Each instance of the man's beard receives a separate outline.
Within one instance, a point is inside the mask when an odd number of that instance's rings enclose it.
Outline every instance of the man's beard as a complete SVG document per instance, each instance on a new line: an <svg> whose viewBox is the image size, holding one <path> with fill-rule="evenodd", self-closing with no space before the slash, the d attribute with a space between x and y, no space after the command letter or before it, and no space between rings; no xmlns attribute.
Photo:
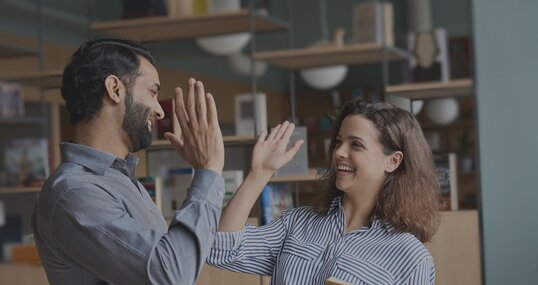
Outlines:
<svg viewBox="0 0 538 285"><path fill-rule="evenodd" d="M148 147L151 145L152 139L151 133L149 130L147 121L151 112L150 108L142 104L134 102L131 90L128 90L125 101L125 114L122 126L132 143L132 147L131 152L135 152Z"/></svg>

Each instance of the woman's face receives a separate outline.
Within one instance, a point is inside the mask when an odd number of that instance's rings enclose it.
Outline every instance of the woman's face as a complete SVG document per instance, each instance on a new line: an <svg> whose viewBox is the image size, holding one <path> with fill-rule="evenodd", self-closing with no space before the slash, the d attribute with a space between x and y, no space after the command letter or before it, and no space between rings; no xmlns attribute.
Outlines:
<svg viewBox="0 0 538 285"><path fill-rule="evenodd" d="M352 115L344 119L337 135L336 140L335 148L332 155L333 166L336 171L336 187L340 190L346 193L350 193L360 191L368 191L364 194L369 194L376 195L384 181L385 173L390 170L390 155L383 154L383 148L379 141L379 134L374 124L364 116L360 115Z"/></svg>

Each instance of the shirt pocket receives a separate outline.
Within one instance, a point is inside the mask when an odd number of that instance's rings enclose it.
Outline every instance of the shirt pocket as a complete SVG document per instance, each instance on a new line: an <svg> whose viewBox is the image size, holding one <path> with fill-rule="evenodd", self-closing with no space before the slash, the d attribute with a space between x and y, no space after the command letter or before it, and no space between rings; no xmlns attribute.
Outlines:
<svg viewBox="0 0 538 285"><path fill-rule="evenodd" d="M381 285L385 285L394 284L394 277L387 270L380 266L365 260L353 256L348 254L343 254L337 262L336 272L334 277L356 284Z"/></svg>
<svg viewBox="0 0 538 285"><path fill-rule="evenodd" d="M308 243L304 242L293 236L289 236L286 240L283 247L281 251L281 255L288 255L308 261L316 260L322 253L324 249L324 247L320 245L313 243Z"/></svg>

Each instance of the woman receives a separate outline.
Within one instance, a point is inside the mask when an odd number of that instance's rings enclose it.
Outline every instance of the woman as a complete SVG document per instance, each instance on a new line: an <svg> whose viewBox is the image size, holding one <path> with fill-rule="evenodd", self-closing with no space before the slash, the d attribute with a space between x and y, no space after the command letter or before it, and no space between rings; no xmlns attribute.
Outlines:
<svg viewBox="0 0 538 285"><path fill-rule="evenodd" d="M330 169L325 178L329 182L327 203L321 211L308 206L285 211L280 218L270 224L257 228L251 225L244 225L251 207L275 170L289 161L302 142L297 142L287 151L285 147L293 129L293 125L285 123L274 128L266 139L263 133L254 148L251 171L222 215L218 233L208 260L209 264L229 270L273 276L271 284L323 284L330 276L355 284L435 284L435 270L432 257L422 243L431 239L439 224L438 201L438 186L431 153L418 123L410 113L387 103L369 103L361 99L357 99L345 105L335 123L332 135Z"/></svg>

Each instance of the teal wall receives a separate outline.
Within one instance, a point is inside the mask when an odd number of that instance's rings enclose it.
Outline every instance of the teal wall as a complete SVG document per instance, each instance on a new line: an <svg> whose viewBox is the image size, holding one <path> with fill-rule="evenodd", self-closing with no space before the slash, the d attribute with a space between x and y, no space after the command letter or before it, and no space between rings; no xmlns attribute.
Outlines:
<svg viewBox="0 0 538 285"><path fill-rule="evenodd" d="M538 160L538 57L536 53L538 44L538 35L536 31L538 24L538 1L531 0L508 1L504 0L474 0L473 5L474 31L476 47L476 71L481 167L481 177L485 275L486 284L538 284L538 186L537 182Z"/></svg>

